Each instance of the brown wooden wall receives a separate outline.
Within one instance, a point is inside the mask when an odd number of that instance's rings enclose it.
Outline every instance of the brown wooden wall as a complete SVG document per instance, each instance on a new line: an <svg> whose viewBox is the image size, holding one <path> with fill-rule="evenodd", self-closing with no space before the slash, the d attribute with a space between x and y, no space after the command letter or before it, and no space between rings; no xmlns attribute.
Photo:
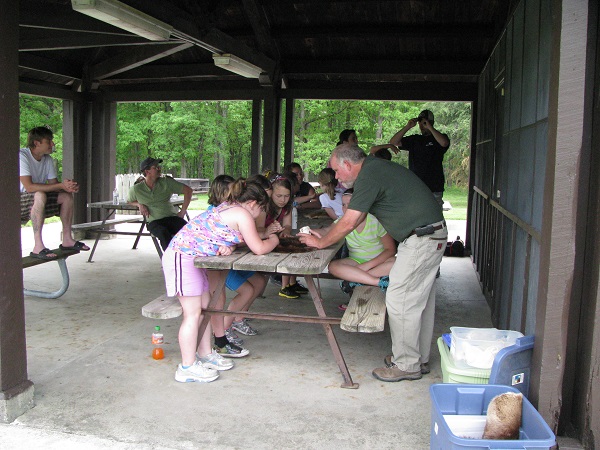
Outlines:
<svg viewBox="0 0 600 450"><path fill-rule="evenodd" d="M471 196L470 222L472 258L489 305L495 326L536 335L530 398L555 432L580 439L585 448L594 448L600 429L597 394L600 362L598 344L600 241L597 235L600 217L600 77L599 4L595 1L521 0L480 77L477 116L477 134Z"/></svg>
<svg viewBox="0 0 600 450"><path fill-rule="evenodd" d="M550 1L528 0L520 3L480 77L478 127L471 228L473 259L492 312L493 321L497 327L517 330L529 335L534 333L543 192L547 145L550 39L551 12Z"/></svg>

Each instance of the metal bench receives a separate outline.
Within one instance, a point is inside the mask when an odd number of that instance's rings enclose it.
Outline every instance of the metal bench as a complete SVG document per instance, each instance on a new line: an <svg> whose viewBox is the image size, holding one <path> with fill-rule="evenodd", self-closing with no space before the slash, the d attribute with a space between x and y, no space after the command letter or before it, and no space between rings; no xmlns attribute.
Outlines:
<svg viewBox="0 0 600 450"><path fill-rule="evenodd" d="M23 269L54 261L58 263L61 272L62 280L62 287L56 291L41 291L25 289L23 291L25 296L32 296L51 299L56 299L63 295L67 290L69 286L69 275L66 263L66 258L79 253L79 250L64 250L59 248L51 251L57 255L57 258L49 260L44 260L30 256L22 257L22 265Z"/></svg>

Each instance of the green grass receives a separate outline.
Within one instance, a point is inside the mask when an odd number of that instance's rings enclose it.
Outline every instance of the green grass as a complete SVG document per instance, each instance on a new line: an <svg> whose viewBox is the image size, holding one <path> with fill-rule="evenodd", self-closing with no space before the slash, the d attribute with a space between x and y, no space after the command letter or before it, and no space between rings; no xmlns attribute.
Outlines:
<svg viewBox="0 0 600 450"><path fill-rule="evenodd" d="M468 192L467 188L452 187L446 189L443 196L444 200L449 202L453 208L449 211L444 211L444 218L447 220L466 220L467 214Z"/></svg>
<svg viewBox="0 0 600 450"><path fill-rule="evenodd" d="M188 207L188 210L206 210L208 207L208 194L206 193L197 193L199 194L194 194L194 197L197 197L197 200L192 201Z"/></svg>
<svg viewBox="0 0 600 450"><path fill-rule="evenodd" d="M453 208L452 210L443 212L446 220L466 220L467 204L467 190L465 189L453 187L454 188L448 188L444 193L444 200L449 201ZM191 202L188 208L188 210L196 211L205 210L208 208L208 194L206 193L193 194L198 199ZM45 223L59 222L61 218L57 217L53 217L46 219ZM22 227L31 227L31 222L29 222Z"/></svg>

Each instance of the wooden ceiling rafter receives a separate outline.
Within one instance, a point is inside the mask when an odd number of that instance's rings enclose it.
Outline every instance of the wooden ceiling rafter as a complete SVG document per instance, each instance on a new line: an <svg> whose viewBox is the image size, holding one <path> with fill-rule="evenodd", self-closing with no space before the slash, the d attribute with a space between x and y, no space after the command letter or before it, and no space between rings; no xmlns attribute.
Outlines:
<svg viewBox="0 0 600 450"><path fill-rule="evenodd" d="M457 3L444 0L329 0L325 3L321 0L163 0L159 2L143 0L119 0L130 6L173 27L171 39L160 42L149 41L73 10L69 0L20 0L20 76L25 79L87 91L124 89L174 89L181 83L203 90L203 86L247 89L251 86L258 90L266 86L285 86L295 92L304 92L312 87L316 90L333 89L339 92L338 85L349 91L361 86L367 93L382 89L383 94L429 83L436 84L476 85L481 70L517 0L465 0ZM230 53L263 69L268 75L249 80L215 66L211 53ZM461 96L449 86L447 96ZM36 11L44 11L42 21Z"/></svg>
<svg viewBox="0 0 600 450"><path fill-rule="evenodd" d="M130 51L126 52L103 61L95 65L90 68L90 73L92 80L97 81L129 70L133 68L139 67L170 55L190 48L193 44L187 43L182 44L177 44L167 48L163 45L151 46L145 47L138 49L134 52Z"/></svg>
<svg viewBox="0 0 600 450"><path fill-rule="evenodd" d="M71 34L67 35L36 39L24 39L20 41L19 48L19 52L36 51L45 51L68 50L87 48L127 46L154 45L178 43L175 41L149 41L145 38L134 36L112 35L78 35L75 40Z"/></svg>

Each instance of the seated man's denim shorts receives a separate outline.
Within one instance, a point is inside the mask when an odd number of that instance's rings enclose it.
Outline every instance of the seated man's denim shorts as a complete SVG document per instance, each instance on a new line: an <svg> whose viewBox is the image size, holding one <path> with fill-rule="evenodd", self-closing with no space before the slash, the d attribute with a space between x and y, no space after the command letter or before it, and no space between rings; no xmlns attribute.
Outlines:
<svg viewBox="0 0 600 450"><path fill-rule="evenodd" d="M235 291L245 282L253 275L255 274L255 271L235 270L230 270L226 278L225 284L228 289Z"/></svg>

